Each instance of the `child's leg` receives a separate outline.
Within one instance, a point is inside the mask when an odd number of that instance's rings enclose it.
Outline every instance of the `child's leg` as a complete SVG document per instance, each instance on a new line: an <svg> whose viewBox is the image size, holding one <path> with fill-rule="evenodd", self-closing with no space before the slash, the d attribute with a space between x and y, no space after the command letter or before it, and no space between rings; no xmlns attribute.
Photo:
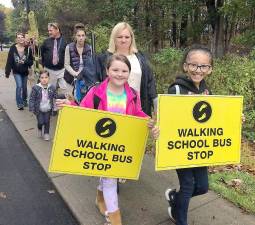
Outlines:
<svg viewBox="0 0 255 225"><path fill-rule="evenodd" d="M176 169L179 180L180 186L180 190L176 194L175 199L175 203L173 209L173 214L176 220L176 225L187 225L187 218L189 203L193 193L194 189L194 187L193 168L189 168L185 169Z"/></svg>
<svg viewBox="0 0 255 225"><path fill-rule="evenodd" d="M39 112L37 115L37 126L39 130L42 130L42 127L44 123L44 117L42 112Z"/></svg>
<svg viewBox="0 0 255 225"><path fill-rule="evenodd" d="M195 196L204 194L208 192L209 185L208 182L208 174L207 167L196 167L198 168L193 168L194 184L194 191L192 196Z"/></svg>
<svg viewBox="0 0 255 225"><path fill-rule="evenodd" d="M98 188L97 186L96 200L96 204L99 210L102 215L106 216L106 210L107 212L105 202L103 194L103 187L102 178L100 178Z"/></svg>
<svg viewBox="0 0 255 225"><path fill-rule="evenodd" d="M50 124L50 118L51 112L49 111L50 112L45 112L44 115L44 134L49 134Z"/></svg>
<svg viewBox="0 0 255 225"><path fill-rule="evenodd" d="M118 210L119 209L118 204L117 184L117 179L107 178L101 178L100 181L101 179L103 190L103 194L107 210L110 213L112 213Z"/></svg>

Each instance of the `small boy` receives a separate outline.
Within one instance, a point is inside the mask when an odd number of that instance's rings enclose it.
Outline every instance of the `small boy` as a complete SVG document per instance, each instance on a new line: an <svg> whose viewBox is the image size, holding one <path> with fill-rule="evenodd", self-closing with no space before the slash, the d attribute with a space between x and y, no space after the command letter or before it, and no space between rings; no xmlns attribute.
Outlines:
<svg viewBox="0 0 255 225"><path fill-rule="evenodd" d="M49 84L49 75L48 71L44 70L40 72L39 79L39 83L33 86L30 97L29 102L29 111L33 112L36 115L38 124L38 137L42 137L45 141L49 141L50 139L49 133L50 125L50 117L52 113L54 106L55 99L57 98L57 95L55 87L53 85Z"/></svg>

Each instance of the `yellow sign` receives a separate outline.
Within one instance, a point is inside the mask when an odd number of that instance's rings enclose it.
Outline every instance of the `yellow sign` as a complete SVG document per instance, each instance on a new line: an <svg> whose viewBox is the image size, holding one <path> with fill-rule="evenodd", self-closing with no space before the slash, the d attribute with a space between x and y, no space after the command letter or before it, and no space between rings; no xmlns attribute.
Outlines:
<svg viewBox="0 0 255 225"><path fill-rule="evenodd" d="M163 170L181 168L195 167L215 165L234 164L240 162L241 128L241 120L243 96L231 96L179 95L159 95L158 114L158 119L160 134L156 147L156 171Z"/></svg>
<svg viewBox="0 0 255 225"><path fill-rule="evenodd" d="M85 175L90 176L97 176L117 178L138 179L146 145L148 133L148 129L147 125L148 119L96 110L78 107L66 106L60 111L57 124L51 158L49 169L50 172Z"/></svg>

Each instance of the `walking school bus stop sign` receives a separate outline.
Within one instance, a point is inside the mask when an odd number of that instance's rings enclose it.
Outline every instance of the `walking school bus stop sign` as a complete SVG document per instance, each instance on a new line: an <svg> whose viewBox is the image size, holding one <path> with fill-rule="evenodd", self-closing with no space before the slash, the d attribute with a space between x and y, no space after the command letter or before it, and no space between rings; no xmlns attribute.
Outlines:
<svg viewBox="0 0 255 225"><path fill-rule="evenodd" d="M112 113L96 110L70 106L66 106L60 111L57 124L52 151L51 159L49 168L49 172L85 175L92 176L97 176L117 178L138 179L146 145L148 133L148 126L147 128L148 119L131 116Z"/></svg>
<svg viewBox="0 0 255 225"><path fill-rule="evenodd" d="M240 162L241 129L241 119L243 98L240 96L216 96L172 95L160 95L158 107L158 119L160 134L156 147L156 170L163 170L181 168L195 167L215 165L234 164Z"/></svg>

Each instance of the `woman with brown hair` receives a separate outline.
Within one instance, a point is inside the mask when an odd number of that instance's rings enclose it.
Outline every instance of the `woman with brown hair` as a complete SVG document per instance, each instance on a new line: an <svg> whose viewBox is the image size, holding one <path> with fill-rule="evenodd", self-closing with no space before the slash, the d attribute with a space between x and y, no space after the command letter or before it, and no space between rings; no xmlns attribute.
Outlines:
<svg viewBox="0 0 255 225"><path fill-rule="evenodd" d="M88 87L95 82L95 69L92 56L92 50L90 45L86 43L86 33L84 24L79 23L74 26L74 41L66 46L65 53L65 77L66 81L70 84L74 84L75 87L74 92L74 96L77 102L80 102L84 96L83 95L82 91L86 91L86 87ZM83 90L80 88L83 84Z"/></svg>
<svg viewBox="0 0 255 225"><path fill-rule="evenodd" d="M25 37L24 33L18 32L16 35L16 44L12 45L9 51L5 69L5 74L6 78L9 78L10 73L12 70L16 84L16 101L18 109L19 110L23 110L27 105L27 81L29 70L28 72L29 67L31 67L33 63L33 59L32 56L31 51L28 51L28 47L26 46L25 45Z"/></svg>

